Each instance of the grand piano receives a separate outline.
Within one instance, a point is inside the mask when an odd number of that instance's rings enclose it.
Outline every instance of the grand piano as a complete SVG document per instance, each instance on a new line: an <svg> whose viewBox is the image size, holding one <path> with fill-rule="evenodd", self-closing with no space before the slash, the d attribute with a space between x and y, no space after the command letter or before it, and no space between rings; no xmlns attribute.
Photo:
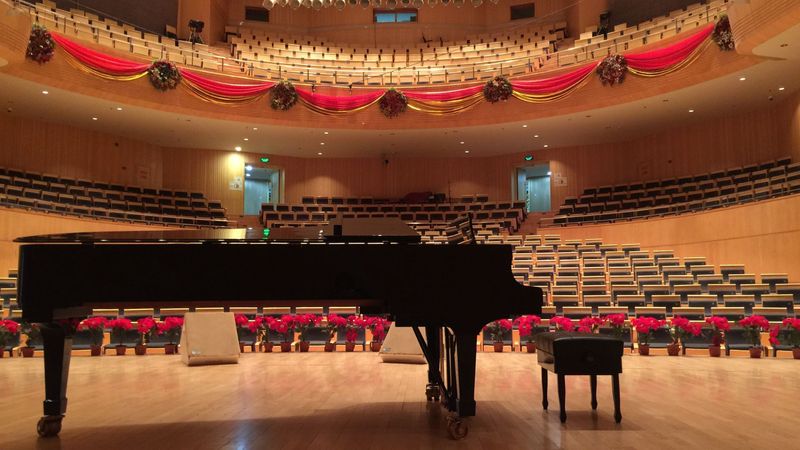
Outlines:
<svg viewBox="0 0 800 450"><path fill-rule="evenodd" d="M449 430L454 439L463 437L468 430L465 418L476 414L475 392L476 337L486 323L513 315L541 313L542 291L516 283L511 271L512 249L509 245L421 245L418 233L397 219L345 219L336 224L308 228L187 230L59 234L19 238L18 300L24 320L40 323L44 344L45 388L44 413L36 428L41 437L57 436L67 407L66 392L74 323L89 316L93 308L240 306L358 306L363 314L386 314L400 326L413 326L428 363L428 382L425 393L428 400L439 400L450 411ZM456 231L452 244L470 243L463 221Z"/></svg>

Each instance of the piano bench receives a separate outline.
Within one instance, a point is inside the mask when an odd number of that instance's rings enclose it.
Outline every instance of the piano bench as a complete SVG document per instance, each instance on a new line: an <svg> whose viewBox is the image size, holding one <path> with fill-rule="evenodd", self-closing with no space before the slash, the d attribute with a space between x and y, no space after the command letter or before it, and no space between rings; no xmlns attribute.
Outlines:
<svg viewBox="0 0 800 450"><path fill-rule="evenodd" d="M623 341L610 336L580 333L554 332L556 333L541 333L536 336L537 358L541 369L543 398L542 403L544 410L548 408L547 392L548 376L548 371L555 373L558 378L558 391L560 407L560 420L563 424L566 420L565 401L565 375L590 375L591 405L593 410L597 409L596 393L597 375L611 375L614 403L614 416L616 423L621 423L619 381L619 375L622 371Z"/></svg>

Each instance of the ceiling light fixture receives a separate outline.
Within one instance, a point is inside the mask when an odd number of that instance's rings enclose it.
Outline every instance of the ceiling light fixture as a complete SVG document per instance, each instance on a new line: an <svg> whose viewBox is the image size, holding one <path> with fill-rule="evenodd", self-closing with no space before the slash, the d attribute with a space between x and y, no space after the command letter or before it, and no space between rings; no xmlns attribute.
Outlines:
<svg viewBox="0 0 800 450"><path fill-rule="evenodd" d="M320 145L324 146L325 144L325 142L320 142Z"/></svg>
<svg viewBox="0 0 800 450"><path fill-rule="evenodd" d="M747 78L743 76L739 78L739 81L745 81Z"/></svg>
<svg viewBox="0 0 800 450"><path fill-rule="evenodd" d="M249 172L253 170L253 166L251 165L246 165L245 168L246 171Z"/></svg>
<svg viewBox="0 0 800 450"><path fill-rule="evenodd" d="M253 127L252 130L254 131L258 131L258 128L257 127Z"/></svg>
<svg viewBox="0 0 800 450"><path fill-rule="evenodd" d="M528 126L529 125L526 124L522 125L522 128L527 128Z"/></svg>
<svg viewBox="0 0 800 450"><path fill-rule="evenodd" d="M45 90L44 91L43 89L42 94L47 95L49 94L49 91Z"/></svg>
<svg viewBox="0 0 800 450"><path fill-rule="evenodd" d="M97 121L99 119L97 117L93 117L91 118L93 121Z"/></svg>
<svg viewBox="0 0 800 450"><path fill-rule="evenodd" d="M121 107L116 107L117 112L118 111L122 111L124 109Z"/></svg>
<svg viewBox="0 0 800 450"><path fill-rule="evenodd" d="M471 152L469 150L465 150L464 152L465 154L469 154Z"/></svg>
<svg viewBox="0 0 800 450"><path fill-rule="evenodd" d="M550 146L548 144L544 144L544 148L548 148Z"/></svg>
<svg viewBox="0 0 800 450"><path fill-rule="evenodd" d="M785 87L781 86L778 88L778 91L784 91L785 89Z"/></svg>
<svg viewBox="0 0 800 450"><path fill-rule="evenodd" d="M318 152L318 153L316 154L320 156L324 154L322 152Z"/></svg>
<svg viewBox="0 0 800 450"><path fill-rule="evenodd" d="M242 151L242 147L241 146L237 146L233 149L235 149L235 151L240 152Z"/></svg>
<svg viewBox="0 0 800 450"><path fill-rule="evenodd" d="M249 138L243 138L244 141L249 141Z"/></svg>
<svg viewBox="0 0 800 450"><path fill-rule="evenodd" d="M330 133L328 131L323 131L325 132L322 134L327 135Z"/></svg>
<svg viewBox="0 0 800 450"><path fill-rule="evenodd" d="M688 111L689 113L693 113L696 111L693 109L689 109Z"/></svg>
<svg viewBox="0 0 800 450"><path fill-rule="evenodd" d="M539 138L539 136L540 135L536 134L532 137L537 138Z"/></svg>
<svg viewBox="0 0 800 450"><path fill-rule="evenodd" d="M461 146L462 145L466 143L464 141L460 141Z"/></svg>

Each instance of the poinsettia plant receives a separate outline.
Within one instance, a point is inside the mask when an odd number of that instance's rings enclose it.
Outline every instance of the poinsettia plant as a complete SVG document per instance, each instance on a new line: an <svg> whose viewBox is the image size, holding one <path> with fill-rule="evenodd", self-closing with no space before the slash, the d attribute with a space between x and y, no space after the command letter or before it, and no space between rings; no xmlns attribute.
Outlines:
<svg viewBox="0 0 800 450"><path fill-rule="evenodd" d="M563 331L570 332L574 330L574 324L572 320L566 317L560 316L555 316L549 320L549 323L554 326L555 331Z"/></svg>
<svg viewBox="0 0 800 450"><path fill-rule="evenodd" d="M697 323L692 323L689 319L679 316L674 316L670 321L669 331L674 343L683 342L684 339L689 336L700 336L703 327Z"/></svg>
<svg viewBox="0 0 800 450"><path fill-rule="evenodd" d="M605 57L598 65L596 71L603 85L608 85L612 86L623 82L628 69L626 58L622 55L617 54Z"/></svg>
<svg viewBox="0 0 800 450"><path fill-rule="evenodd" d="M370 329L372 336L372 342L383 342L390 326L391 322L382 317L376 316L374 317L366 317L365 322L366 327Z"/></svg>
<svg viewBox="0 0 800 450"><path fill-rule="evenodd" d="M585 333L590 334L597 332L599 328L603 322L601 318L589 316L579 319L577 331L581 333Z"/></svg>
<svg viewBox="0 0 800 450"><path fill-rule="evenodd" d="M388 118L392 118L397 116L406 111L408 102L407 98L401 91L391 88L380 98L379 105L380 111Z"/></svg>
<svg viewBox="0 0 800 450"><path fill-rule="evenodd" d="M125 318L117 318L107 322L107 326L111 331L111 340L112 342L116 341L117 345L124 346L126 331L132 329L132 323L129 319Z"/></svg>
<svg viewBox="0 0 800 450"><path fill-rule="evenodd" d="M32 27L26 52L26 57L35 61L40 64L47 62L54 56L55 43L51 35L46 28L35 23Z"/></svg>
<svg viewBox="0 0 800 450"><path fill-rule="evenodd" d="M642 316L630 320L633 327L637 332L637 340L640 345L648 345L651 338L653 337L656 330L665 326L666 322L665 320L660 320L652 317Z"/></svg>
<svg viewBox="0 0 800 450"><path fill-rule="evenodd" d="M151 317L142 317L137 322L137 330L140 336L140 344L144 345L148 342L150 337L152 333L156 328L156 321Z"/></svg>
<svg viewBox="0 0 800 450"><path fill-rule="evenodd" d="M800 319L794 318L786 318L782 321L782 325L784 328L784 343L791 346L795 348L800 348Z"/></svg>
<svg viewBox="0 0 800 450"><path fill-rule="evenodd" d="M322 317L315 314L298 314L293 317L293 322L294 330L299 333L299 340L305 343L308 339L308 333L310 329L317 326L321 323Z"/></svg>
<svg viewBox="0 0 800 450"><path fill-rule="evenodd" d="M752 315L739 321L738 324L743 327L745 335L746 335L752 347L761 347L761 331L768 331L770 325L768 320L764 316L758 315Z"/></svg>
<svg viewBox="0 0 800 450"><path fill-rule="evenodd" d="M12 320L0 320L0 352L3 352L5 347L13 338L19 334L20 329L20 325L16 322Z"/></svg>
<svg viewBox="0 0 800 450"><path fill-rule="evenodd" d="M159 335L165 335L167 339L170 344L176 344L181 328L183 325L183 317L174 317L172 316L164 318L162 322L157 322L157 331Z"/></svg>
<svg viewBox="0 0 800 450"><path fill-rule="evenodd" d="M486 325L484 329L490 336L493 342L498 343L502 343L504 339L504 335L508 332L513 328L513 322L507 319L501 319L492 322Z"/></svg>
<svg viewBox="0 0 800 450"><path fill-rule="evenodd" d="M497 76L486 83L483 89L483 93L486 100L491 103L508 100L513 93L513 87L507 78L503 76Z"/></svg>
<svg viewBox="0 0 800 450"><path fill-rule="evenodd" d="M325 329L328 335L328 342L332 341L335 337L338 330L344 328L349 324L347 319L336 314L328 314L325 326Z"/></svg>
<svg viewBox="0 0 800 450"><path fill-rule="evenodd" d="M711 346L717 346L721 345L722 341L722 333L730 330L730 325L728 319L725 317L717 316L707 317L705 322L711 325Z"/></svg>
<svg viewBox="0 0 800 450"><path fill-rule="evenodd" d="M346 337L346 342L353 343L358 339L359 330L365 329L366 325L366 321L362 317L354 315L350 315L347 319L346 330L345 339Z"/></svg>
<svg viewBox="0 0 800 450"><path fill-rule="evenodd" d="M239 341L243 340L246 331L250 331L250 325L251 323L247 316L243 314L235 314L234 318L236 326L237 334Z"/></svg>
<svg viewBox="0 0 800 450"><path fill-rule="evenodd" d="M720 17L714 29L712 36L713 41L717 44L720 49L724 51L730 51L735 48L735 44L729 19L727 15L723 13Z"/></svg>
<svg viewBox="0 0 800 450"><path fill-rule="evenodd" d="M295 88L291 82L287 80L282 80L274 85L270 90L270 104L273 110L277 110L284 111L288 110L295 105L298 99L298 95Z"/></svg>
<svg viewBox="0 0 800 450"><path fill-rule="evenodd" d="M541 318L536 315L523 315L514 320L518 327L520 337L524 339L527 344L534 341L533 327L541 323Z"/></svg>
<svg viewBox="0 0 800 450"><path fill-rule="evenodd" d="M611 327L613 335L618 338L622 339L626 326L627 316L624 314L611 314L603 317L602 318L603 323L607 324Z"/></svg>
<svg viewBox="0 0 800 450"><path fill-rule="evenodd" d="M181 80L181 73L175 64L165 60L160 60L152 63L148 70L149 78L153 86L157 89L164 91L171 89L175 89Z"/></svg>
<svg viewBox="0 0 800 450"><path fill-rule="evenodd" d="M40 328L38 324L29 322L24 320L21 322L20 329L21 333L25 335L27 338L25 346L28 347L33 347L38 344L42 342L42 336Z"/></svg>
<svg viewBox="0 0 800 450"><path fill-rule="evenodd" d="M77 328L80 332L85 330L89 332L92 345L98 348L102 343L104 334L104 330L106 326L107 320L105 317L89 317L91 318L84 319L78 326Z"/></svg>
<svg viewBox="0 0 800 450"><path fill-rule="evenodd" d="M293 315L284 315L277 319L273 319L268 325L270 330L274 331L281 336L284 343L291 343L293 340L293 334L294 330L293 325Z"/></svg>

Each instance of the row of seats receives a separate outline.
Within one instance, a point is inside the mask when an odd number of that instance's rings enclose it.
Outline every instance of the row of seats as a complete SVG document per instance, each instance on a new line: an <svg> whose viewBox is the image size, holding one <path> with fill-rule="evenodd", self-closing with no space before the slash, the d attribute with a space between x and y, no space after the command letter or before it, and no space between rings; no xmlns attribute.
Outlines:
<svg viewBox="0 0 800 450"><path fill-rule="evenodd" d="M303 205L347 205L351 206L358 205L395 205L403 203L418 203L408 201L401 199L378 198L370 197L339 197L317 196L304 196L300 198ZM431 206L427 203L489 203L489 196L485 194L477 194L463 195L451 198L447 201L445 194L435 194L431 193L425 197L429 199L443 199L440 201L431 201L424 204L427 207ZM278 211L284 211L289 209L276 209ZM421 209L432 211L432 209Z"/></svg>
<svg viewBox="0 0 800 450"><path fill-rule="evenodd" d="M679 214L717 208L788 195L800 192L800 163L791 164L787 162L767 169L759 169L756 165L696 176L674 179L588 189L578 198L573 197L567 198L555 217L542 219L541 226L600 223L639 218Z"/></svg>

